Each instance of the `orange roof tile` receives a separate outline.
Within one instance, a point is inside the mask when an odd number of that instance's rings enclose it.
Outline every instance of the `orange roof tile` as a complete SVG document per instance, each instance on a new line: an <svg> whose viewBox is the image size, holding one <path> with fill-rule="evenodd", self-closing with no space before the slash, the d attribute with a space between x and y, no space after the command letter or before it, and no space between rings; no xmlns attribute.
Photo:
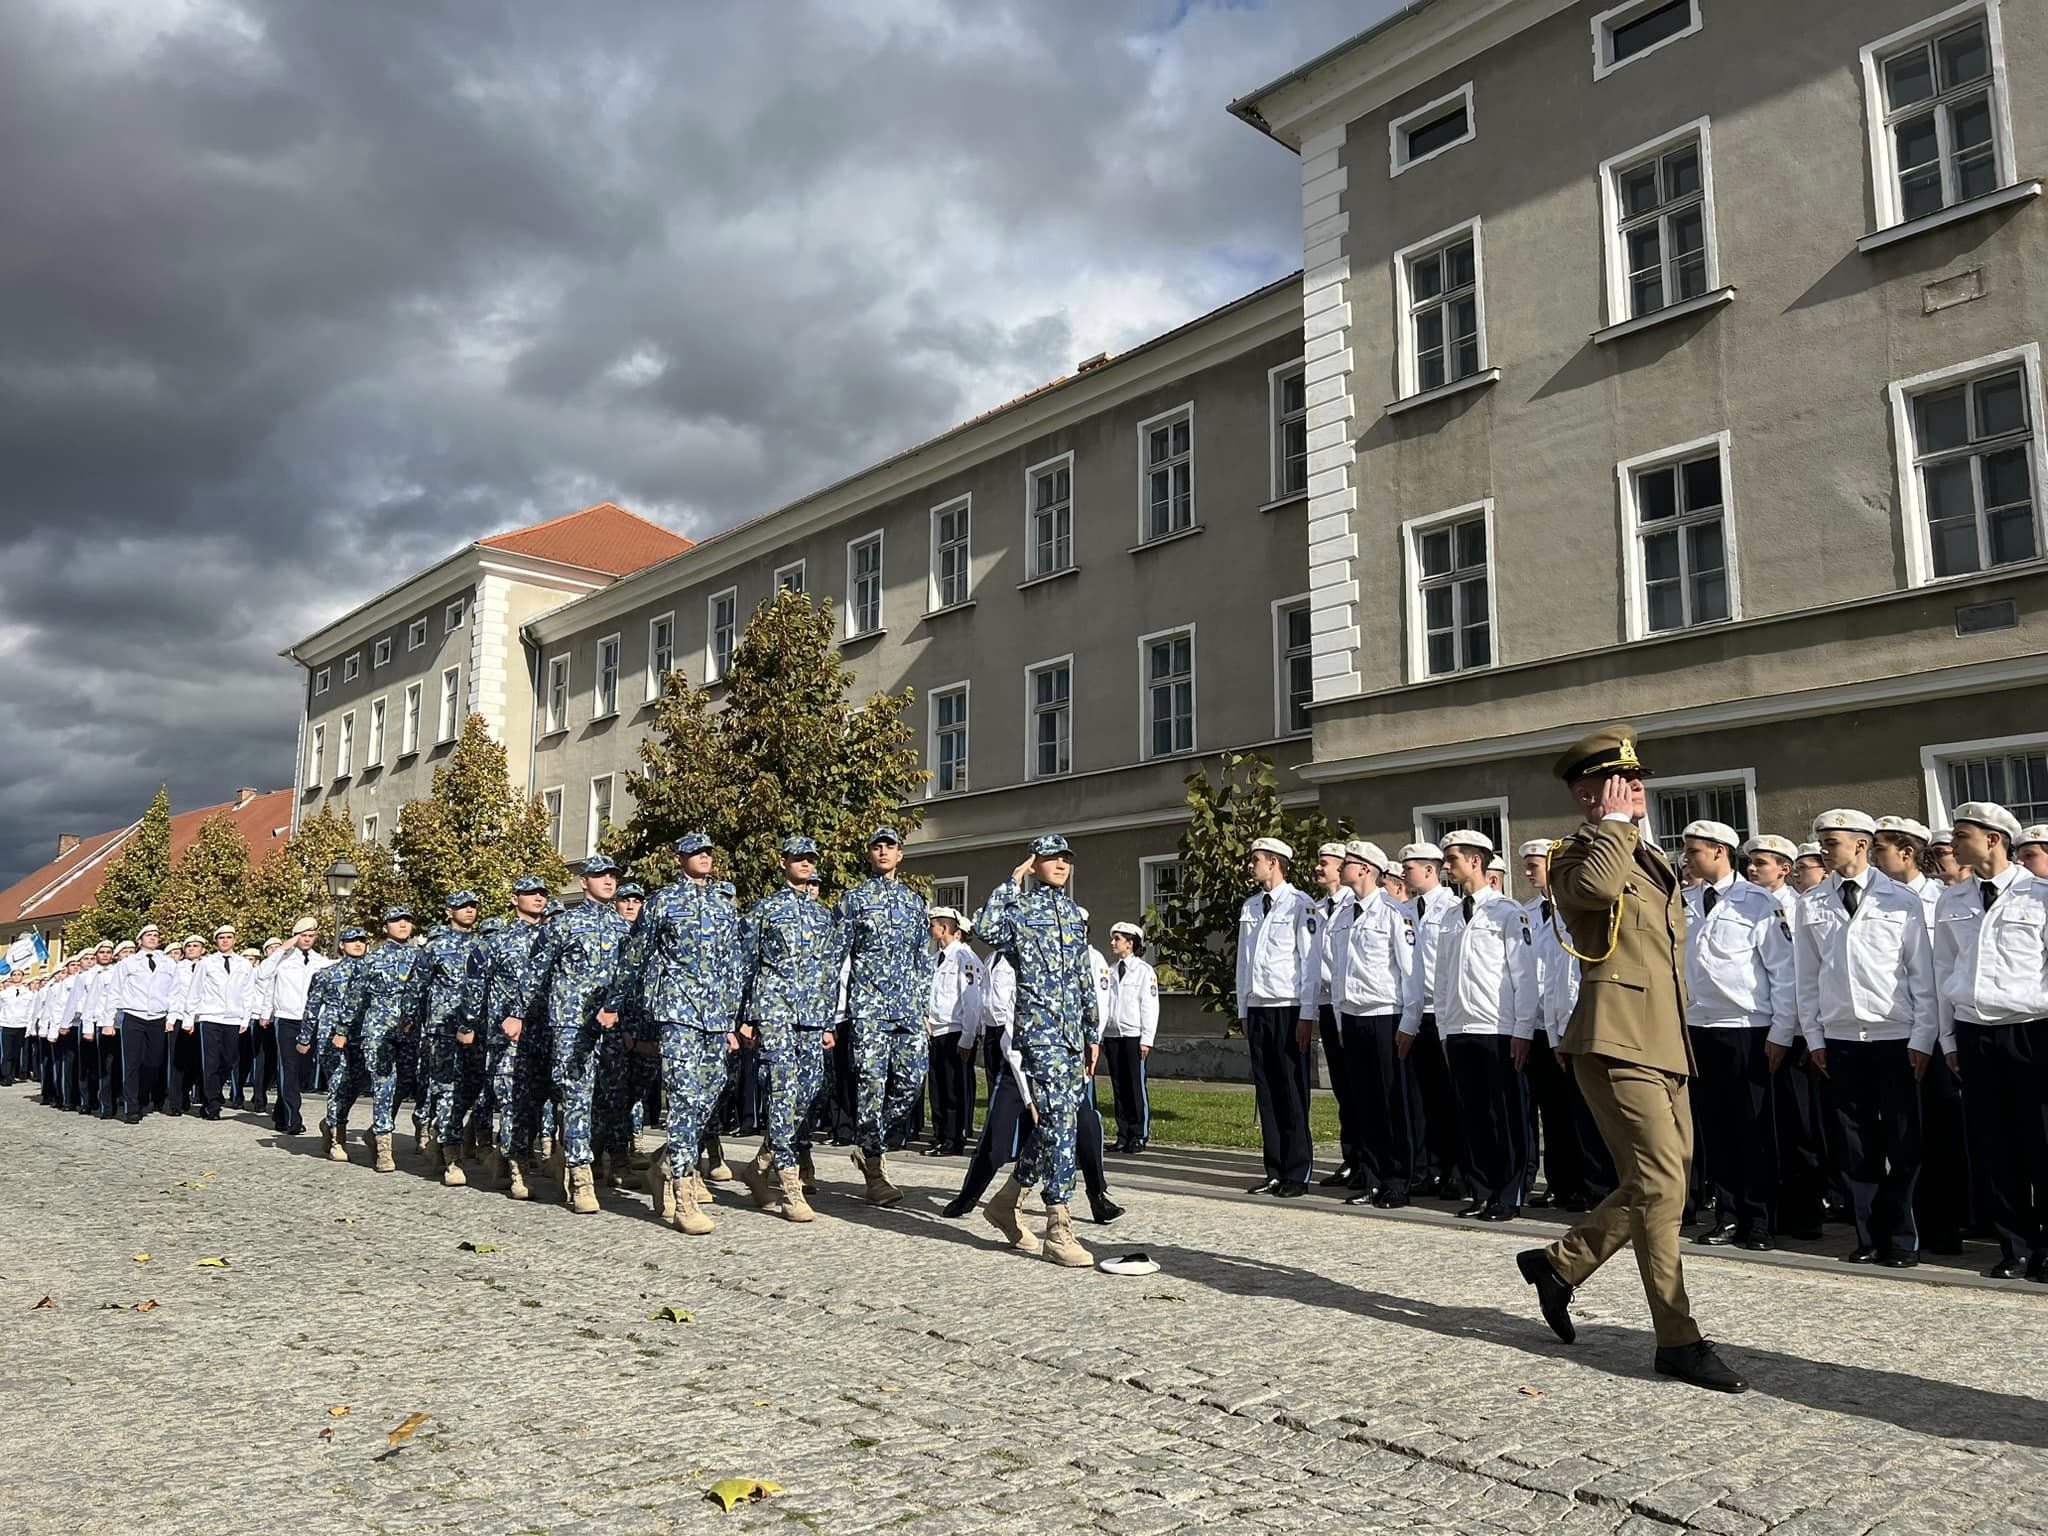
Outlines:
<svg viewBox="0 0 2048 1536"><path fill-rule="evenodd" d="M693 546L690 540L607 501L543 523L478 539L479 546L623 576L677 555Z"/></svg>

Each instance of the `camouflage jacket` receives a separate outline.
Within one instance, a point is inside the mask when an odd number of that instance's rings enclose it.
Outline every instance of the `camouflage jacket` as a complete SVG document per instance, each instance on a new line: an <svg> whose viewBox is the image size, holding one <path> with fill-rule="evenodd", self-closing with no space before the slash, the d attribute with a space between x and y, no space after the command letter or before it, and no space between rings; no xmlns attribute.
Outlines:
<svg viewBox="0 0 2048 1536"><path fill-rule="evenodd" d="M467 994L462 1008L467 1016L478 1021L488 1038L501 1029L503 1019L520 1018L529 1026L545 1022L524 1012L529 975L551 924L547 919L533 924L516 917L499 930L481 938L466 982Z"/></svg>
<svg viewBox="0 0 2048 1536"><path fill-rule="evenodd" d="M544 1008L553 1027L592 1024L600 1006L608 1006L617 986L622 946L629 928L608 903L587 901L545 925L526 974L521 1005L513 1015L530 1022Z"/></svg>
<svg viewBox="0 0 2048 1536"><path fill-rule="evenodd" d="M935 954L931 945L927 904L912 889L893 878L873 877L845 893L836 907L832 965L834 974L846 967L845 1013L854 1020L906 1029L923 1027Z"/></svg>
<svg viewBox="0 0 2048 1536"><path fill-rule="evenodd" d="M478 967L482 952L482 936L474 930L465 932L451 926L437 929L426 946L429 969L427 1021L437 1034L454 1034L458 1029L475 1027L477 1015L470 1011L472 972Z"/></svg>
<svg viewBox="0 0 2048 1536"><path fill-rule="evenodd" d="M342 1019L353 1018L360 1008L364 958L344 956L315 973L308 983L303 1017L300 1021L298 1044L312 1045L316 1040L324 1043L337 1030Z"/></svg>
<svg viewBox="0 0 2048 1536"><path fill-rule="evenodd" d="M834 917L829 908L788 886L756 903L742 919L741 938L745 983L744 1018L760 1027L764 1045L772 1045L789 1028L819 1031L830 1029L836 998L837 971L833 963Z"/></svg>
<svg viewBox="0 0 2048 1536"><path fill-rule="evenodd" d="M375 1029L386 1032L409 1030L425 1016L429 965L424 948L388 940L359 961L359 979L350 985L343 1007L337 1010L334 1033L353 1038Z"/></svg>
<svg viewBox="0 0 2048 1536"><path fill-rule="evenodd" d="M1055 1049L1079 1053L1099 1034L1098 993L1084 923L1077 906L1063 890L1044 885L1024 893L1015 881L1007 880L995 888L973 925L977 937L1009 957L1017 976L1014 1037L1028 1064Z"/></svg>
<svg viewBox="0 0 2048 1536"><path fill-rule="evenodd" d="M705 1033L725 1033L737 1028L744 980L739 918L732 884L722 882L697 883L686 879L662 888L651 895L625 942L609 1007L621 1008L629 990L639 987L648 1016L658 1024L676 1023Z"/></svg>

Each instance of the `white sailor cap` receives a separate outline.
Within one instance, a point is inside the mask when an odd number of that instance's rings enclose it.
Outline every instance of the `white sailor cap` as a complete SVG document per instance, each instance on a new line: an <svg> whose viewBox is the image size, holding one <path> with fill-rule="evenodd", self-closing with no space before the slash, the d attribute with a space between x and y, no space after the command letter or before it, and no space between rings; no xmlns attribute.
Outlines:
<svg viewBox="0 0 2048 1536"><path fill-rule="evenodd" d="M1741 840L1732 827L1718 821L1702 819L1691 822L1683 828L1682 837L1688 839L1700 839L1720 843L1732 850L1740 850Z"/></svg>
<svg viewBox="0 0 2048 1536"><path fill-rule="evenodd" d="M181 942L181 947L196 945L202 946L207 942L201 935L195 933L187 935Z"/></svg>
<svg viewBox="0 0 2048 1536"><path fill-rule="evenodd" d="M2031 844L2048 845L2048 824L2033 824L2023 828L2021 833L2014 843L2015 848Z"/></svg>
<svg viewBox="0 0 2048 1536"><path fill-rule="evenodd" d="M958 910L950 906L939 905L928 908L928 915L931 920L943 920L952 922L956 927L965 927L965 920Z"/></svg>
<svg viewBox="0 0 2048 1536"><path fill-rule="evenodd" d="M151 933L161 934L161 929L155 922L144 924L138 931L136 941L138 946L142 937Z"/></svg>
<svg viewBox="0 0 2048 1536"><path fill-rule="evenodd" d="M1773 834L1761 834L1750 837L1740 848L1745 857L1758 851L1774 854L1790 862L1798 857L1798 847L1792 840Z"/></svg>
<svg viewBox="0 0 2048 1536"><path fill-rule="evenodd" d="M1504 874L1508 872L1508 866L1505 859L1502 855L1496 854L1489 862L1487 867L1490 872L1498 872Z"/></svg>
<svg viewBox="0 0 2048 1536"><path fill-rule="evenodd" d="M113 952L115 948L114 944L111 940L101 939L95 947L95 953L102 952Z"/></svg>
<svg viewBox="0 0 2048 1536"><path fill-rule="evenodd" d="M1805 858L1809 857L1819 859L1824 857L1820 844L1816 841L1800 843L1797 847L1795 858Z"/></svg>
<svg viewBox="0 0 2048 1536"><path fill-rule="evenodd" d="M1121 921L1112 925L1110 932L1114 935L1119 934L1135 939L1142 939L1144 935L1141 927L1133 922Z"/></svg>
<svg viewBox="0 0 2048 1536"><path fill-rule="evenodd" d="M1934 826L1931 830L1930 847L1946 847L1952 845L1953 835L1952 825L1942 824Z"/></svg>
<svg viewBox="0 0 2048 1536"><path fill-rule="evenodd" d="M1822 833L1831 831L1874 835L1877 825L1875 819L1864 812L1850 808L1838 808L1825 811L1813 820L1811 831L1816 841Z"/></svg>
<svg viewBox="0 0 2048 1536"><path fill-rule="evenodd" d="M1925 824L1911 818L1896 816L1884 816L1876 820L1876 831L1881 833L1888 832L1903 834L1925 843L1930 840L1931 832Z"/></svg>
<svg viewBox="0 0 2048 1536"><path fill-rule="evenodd" d="M1252 853L1263 852L1269 853L1291 862L1294 856L1294 850L1289 844L1275 837L1259 837L1251 843L1248 852Z"/></svg>
<svg viewBox="0 0 2048 1536"><path fill-rule="evenodd" d="M1329 841L1320 845L1317 852L1319 858L1326 856L1344 859L1347 846L1343 841Z"/></svg>
<svg viewBox="0 0 2048 1536"><path fill-rule="evenodd" d="M212 937L217 940L221 936L236 936L238 930L231 924L223 924L215 929Z"/></svg>
<svg viewBox="0 0 2048 1536"><path fill-rule="evenodd" d="M1519 857L1550 857L1552 844L1547 839L1532 839L1521 844L1518 850Z"/></svg>
<svg viewBox="0 0 2048 1536"><path fill-rule="evenodd" d="M1363 863L1384 872L1389 864L1388 856L1378 844L1363 840L1355 840L1345 844L1345 861Z"/></svg>
<svg viewBox="0 0 2048 1536"><path fill-rule="evenodd" d="M1952 816L1952 822L1957 825L1967 823L2005 833L2009 843L2016 844L2021 834L2021 827L2017 818L2006 807L1990 802L1971 801L1955 807Z"/></svg>
<svg viewBox="0 0 2048 1536"><path fill-rule="evenodd" d="M1460 829L1444 835L1440 840L1441 847L1447 850L1453 847L1473 848L1490 854L1494 851L1494 845L1491 839L1484 834L1475 830Z"/></svg>
<svg viewBox="0 0 2048 1536"><path fill-rule="evenodd" d="M1429 842L1417 842L1402 846L1398 858L1402 864L1412 860L1441 862L1443 858L1443 851L1437 844Z"/></svg>
<svg viewBox="0 0 2048 1536"><path fill-rule="evenodd" d="M115 952L117 956L124 953L135 951L138 947L134 940L124 939L115 946Z"/></svg>
<svg viewBox="0 0 2048 1536"><path fill-rule="evenodd" d="M310 916L304 916L296 920L292 928L292 936L296 937L306 933L319 933L320 925L317 918Z"/></svg>

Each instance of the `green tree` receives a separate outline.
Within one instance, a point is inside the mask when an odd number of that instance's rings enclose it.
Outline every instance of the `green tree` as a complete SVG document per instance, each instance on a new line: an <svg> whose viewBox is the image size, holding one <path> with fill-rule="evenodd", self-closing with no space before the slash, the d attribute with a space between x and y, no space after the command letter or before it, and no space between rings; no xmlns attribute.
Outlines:
<svg viewBox="0 0 2048 1536"><path fill-rule="evenodd" d="M1349 838L1349 821L1333 825L1316 806L1292 811L1281 802L1273 762L1258 753L1226 753L1217 758L1215 779L1206 765L1186 779L1189 820L1178 844L1178 882L1165 900L1145 912L1145 928L1157 962L1207 1010L1235 1017L1235 934L1239 910L1252 889L1247 863L1250 842L1261 836L1279 837L1296 850L1296 883L1316 894L1308 880L1315 850L1322 842Z"/></svg>
<svg viewBox="0 0 2048 1536"><path fill-rule="evenodd" d="M239 923L250 873L248 847L231 813L223 808L204 819L193 842L181 853L151 908L150 918L162 927L171 943L189 931L209 937L222 922Z"/></svg>
<svg viewBox="0 0 2048 1536"><path fill-rule="evenodd" d="M347 916L343 922L357 924L368 930L374 943L380 936L379 927L383 912L396 905L412 905L421 932L439 918L439 905L423 909L417 900L410 881L394 859L391 850L380 844L358 842L351 851L350 858L359 874L351 897L346 904Z"/></svg>
<svg viewBox="0 0 2048 1536"><path fill-rule="evenodd" d="M239 922L241 931L259 941L269 935L288 936L293 923L301 916L312 915L322 919L323 940L331 944L336 932L350 920L349 904L344 901L338 914L327 893L326 874L339 857L354 861L358 845L349 816L329 801L315 816L303 820L296 835L287 843L272 849L250 876L244 890Z"/></svg>
<svg viewBox="0 0 2048 1536"><path fill-rule="evenodd" d="M704 830L718 845L721 876L732 880L743 903L769 894L781 881L778 843L799 832L819 843L821 876L829 894L866 878L866 838L875 825L892 824L907 838L922 819L911 798L927 778L904 717L914 693L874 694L856 706L848 699L853 674L839 662L831 604L786 591L756 609L725 668L718 701L679 672L671 673L640 755L648 773L627 780L636 808L627 826L615 827L603 845L638 878L662 884L678 873L670 844L687 830Z"/></svg>
<svg viewBox="0 0 2048 1536"><path fill-rule="evenodd" d="M520 873L537 872L557 887L567 880L567 868L548 840L548 815L538 798L522 800L511 791L506 748L492 737L482 717L472 714L465 720L458 739L444 763L433 771L430 796L408 802L400 812L391 845L411 901L424 922L438 921L447 893L466 886L477 891L485 916L510 912L510 884Z"/></svg>
<svg viewBox="0 0 2048 1536"><path fill-rule="evenodd" d="M94 898L65 931L67 950L94 945L103 940L132 939L151 912L170 874L170 813L167 786L160 786L140 822L116 854Z"/></svg>

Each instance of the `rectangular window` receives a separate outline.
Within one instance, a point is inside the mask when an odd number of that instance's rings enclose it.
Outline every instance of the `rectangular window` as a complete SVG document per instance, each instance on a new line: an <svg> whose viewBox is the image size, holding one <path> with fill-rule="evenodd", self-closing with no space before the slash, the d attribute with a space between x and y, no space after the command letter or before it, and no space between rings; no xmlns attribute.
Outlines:
<svg viewBox="0 0 2048 1536"><path fill-rule="evenodd" d="M427 635L427 620L423 618L410 622L407 633L408 652L422 648L426 643Z"/></svg>
<svg viewBox="0 0 2048 1536"><path fill-rule="evenodd" d="M361 659L359 653L352 653L344 659L342 681L346 683L354 681L360 675Z"/></svg>
<svg viewBox="0 0 2048 1536"><path fill-rule="evenodd" d="M882 586L883 554L883 534L878 531L848 544L848 589L847 632L849 639L879 632L883 623Z"/></svg>
<svg viewBox="0 0 2048 1536"><path fill-rule="evenodd" d="M1998 3L1994 0L1950 10L1862 49L1879 228L1912 221L1998 190L2013 181L2013 157Z"/></svg>
<svg viewBox="0 0 2048 1536"><path fill-rule="evenodd" d="M970 536L971 498L963 499L932 510L932 608L948 608L967 601L970 593Z"/></svg>
<svg viewBox="0 0 2048 1536"><path fill-rule="evenodd" d="M1627 619L1630 639L1724 621L1739 616L1734 568L1732 519L1728 516L1729 435L1725 433L1623 462L1619 467L1624 511L1632 540L1623 555L1630 582Z"/></svg>
<svg viewBox="0 0 2048 1536"><path fill-rule="evenodd" d="M737 637L737 588L729 588L710 597L707 602L707 683L722 680L730 668Z"/></svg>
<svg viewBox="0 0 2048 1536"><path fill-rule="evenodd" d="M364 843L373 844L377 841L379 828L379 817L373 814L363 817L361 839Z"/></svg>
<svg viewBox="0 0 2048 1536"><path fill-rule="evenodd" d="M558 854L562 849L563 788L556 787L543 790L541 797L548 824L548 845Z"/></svg>
<svg viewBox="0 0 2048 1536"><path fill-rule="evenodd" d="M313 691L315 696L321 696L330 691L331 679L330 669L322 668L315 673Z"/></svg>
<svg viewBox="0 0 2048 1536"><path fill-rule="evenodd" d="M1313 700L1312 612L1308 598L1280 599L1273 604L1276 669L1276 736L1307 735L1313 726L1309 708Z"/></svg>
<svg viewBox="0 0 2048 1536"><path fill-rule="evenodd" d="M2016 738L2009 744L1971 743L1937 759L1938 786L1943 798L1935 819L1945 819L1955 806L1970 801L1987 801L2007 807L2024 827L2048 821L2048 741L2038 738Z"/></svg>
<svg viewBox="0 0 2048 1536"><path fill-rule="evenodd" d="M1901 472L1910 569L1919 582L1969 574L2034 559L2042 550L2041 486L2048 469L2041 430L2042 394L2039 345L2031 343L2011 351L1891 385L1896 435L1912 460Z"/></svg>
<svg viewBox="0 0 2048 1536"><path fill-rule="evenodd" d="M1028 746L1027 776L1036 779L1063 775L1072 771L1072 657L1065 657L1027 668Z"/></svg>
<svg viewBox="0 0 2048 1536"><path fill-rule="evenodd" d="M1714 230L1709 122L1703 119L1609 160L1602 165L1602 196L1608 219L1607 249L1609 320L1617 324L1704 296L1720 285Z"/></svg>
<svg viewBox="0 0 2048 1536"><path fill-rule="evenodd" d="M550 733L566 729L570 666L570 656L564 655L549 659L543 719L543 731Z"/></svg>
<svg viewBox="0 0 2048 1536"><path fill-rule="evenodd" d="M352 775L356 716L352 710L342 716L338 743L337 778L346 778Z"/></svg>
<svg viewBox="0 0 2048 1536"><path fill-rule="evenodd" d="M438 728L438 740L445 743L454 739L460 723L460 678L459 667L452 667L443 671L441 679L441 695Z"/></svg>
<svg viewBox="0 0 2048 1536"><path fill-rule="evenodd" d="M308 754L306 783L310 786L317 786L323 782L325 725L316 725L311 732Z"/></svg>
<svg viewBox="0 0 2048 1536"><path fill-rule="evenodd" d="M386 700L378 699L370 704L366 750L366 767L379 767L383 764L386 720Z"/></svg>
<svg viewBox="0 0 2048 1536"><path fill-rule="evenodd" d="M1195 698L1194 627L1142 637L1139 643L1144 683L1142 712L1144 734L1140 755L1153 758L1193 751L1195 742Z"/></svg>
<svg viewBox="0 0 2048 1536"><path fill-rule="evenodd" d="M1027 469L1028 575L1033 579L1072 568L1074 562L1073 539L1073 454Z"/></svg>
<svg viewBox="0 0 2048 1536"><path fill-rule="evenodd" d="M1411 675L1416 680L1490 666L1494 662L1492 583L1490 578L1491 500L1405 525L1412 583L1409 604Z"/></svg>
<svg viewBox="0 0 2048 1536"><path fill-rule="evenodd" d="M1473 109L1473 87L1469 83L1390 122L1390 175L1400 175L1408 169L1474 138L1476 131Z"/></svg>
<svg viewBox="0 0 2048 1536"><path fill-rule="evenodd" d="M372 659L373 669L383 667L389 663L392 655L392 641L387 637L376 641L373 648Z"/></svg>
<svg viewBox="0 0 2048 1536"><path fill-rule="evenodd" d="M774 586L777 593L786 592L801 594L806 591L805 561L799 560L777 568L774 574Z"/></svg>
<svg viewBox="0 0 2048 1536"><path fill-rule="evenodd" d="M1151 916L1179 891L1181 870L1177 856L1167 855L1140 858L1141 892L1140 910L1145 916Z"/></svg>
<svg viewBox="0 0 2048 1536"><path fill-rule="evenodd" d="M931 741L929 755L933 794L952 794L966 791L970 787L969 768L969 684L965 682L933 691L929 696Z"/></svg>
<svg viewBox="0 0 2048 1536"><path fill-rule="evenodd" d="M1754 774L1749 769L1738 772L1670 779L1652 779L1648 799L1650 825L1660 847L1675 859L1683 852L1683 828L1696 820L1712 820L1724 823L1745 841L1754 831Z"/></svg>
<svg viewBox="0 0 2048 1536"><path fill-rule="evenodd" d="M1140 425L1143 494L1140 542L1152 541L1194 526L1192 430L1193 407L1189 405Z"/></svg>
<svg viewBox="0 0 2048 1536"><path fill-rule="evenodd" d="M1443 837L1454 831L1477 831L1488 837L1495 849L1514 868L1518 869L1511 842L1507 800L1503 796L1461 803L1416 807L1413 813L1416 841L1440 844ZM1502 888L1507 889L1509 882L1504 876Z"/></svg>
<svg viewBox="0 0 2048 1536"><path fill-rule="evenodd" d="M971 918L974 914L970 904L969 886L966 877L935 877L932 882L933 906L949 906Z"/></svg>
<svg viewBox="0 0 2048 1536"><path fill-rule="evenodd" d="M598 643L593 702L594 718L604 718L617 713L618 693L618 678L621 649L621 637L616 634L602 638Z"/></svg>
<svg viewBox="0 0 2048 1536"><path fill-rule="evenodd" d="M1275 501L1305 493L1308 485L1307 410L1305 365L1296 361L1269 372L1269 406L1272 424L1271 453L1271 493Z"/></svg>
<svg viewBox="0 0 2048 1536"><path fill-rule="evenodd" d="M600 848L603 836L612 819L614 779L610 774L592 779L589 812L587 850L594 853Z"/></svg>
<svg viewBox="0 0 2048 1536"><path fill-rule="evenodd" d="M465 614L465 599L458 598L448 603L444 610L444 633L453 632L462 626Z"/></svg>
<svg viewBox="0 0 2048 1536"><path fill-rule="evenodd" d="M666 679L674 667L675 628L673 614L664 614L650 621L649 629L646 698L651 701L660 698L666 685Z"/></svg>
<svg viewBox="0 0 2048 1536"><path fill-rule="evenodd" d="M1404 397L1434 390L1478 374L1486 368L1480 221L1472 220L1399 253L1396 276L1406 316L1400 341L1400 390Z"/></svg>
<svg viewBox="0 0 2048 1536"><path fill-rule="evenodd" d="M400 755L409 757L418 751L423 699L423 685L415 681L404 690Z"/></svg>
<svg viewBox="0 0 2048 1536"><path fill-rule="evenodd" d="M1595 14L1592 21L1595 79L1600 79L1621 67L1699 30L1702 25L1699 0L1630 0Z"/></svg>

